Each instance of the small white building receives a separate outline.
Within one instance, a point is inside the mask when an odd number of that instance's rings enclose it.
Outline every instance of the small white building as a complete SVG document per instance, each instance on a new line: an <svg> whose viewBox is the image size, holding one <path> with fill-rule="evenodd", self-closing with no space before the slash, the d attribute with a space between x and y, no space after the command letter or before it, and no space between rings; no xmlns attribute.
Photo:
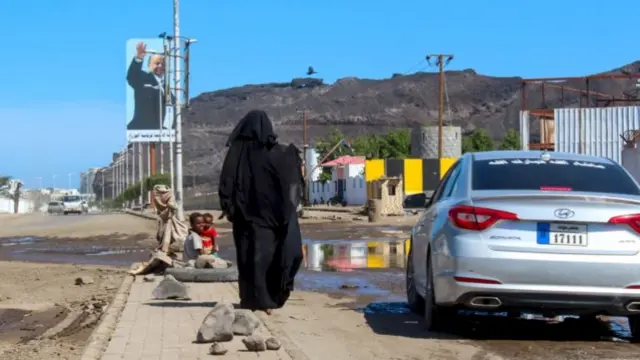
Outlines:
<svg viewBox="0 0 640 360"><path fill-rule="evenodd" d="M14 213L14 203L13 199L7 196L0 195L0 213ZM21 197L18 207L18 213L21 214L35 212L39 209L35 209L33 201L25 198Z"/></svg>
<svg viewBox="0 0 640 360"><path fill-rule="evenodd" d="M308 188L309 194L308 198L311 204L319 204L327 201L336 196L340 197L349 205L353 205L357 206L366 204L366 187L364 175L365 159L366 158L346 155L322 164L321 167L326 168L330 166L333 180L324 182L313 179L313 181L309 181Z"/></svg>

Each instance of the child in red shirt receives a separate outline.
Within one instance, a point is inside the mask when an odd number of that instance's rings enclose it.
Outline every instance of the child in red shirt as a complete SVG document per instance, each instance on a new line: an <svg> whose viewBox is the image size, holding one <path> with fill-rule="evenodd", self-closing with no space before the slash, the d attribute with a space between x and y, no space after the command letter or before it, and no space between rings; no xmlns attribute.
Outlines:
<svg viewBox="0 0 640 360"><path fill-rule="evenodd" d="M206 213L203 215L204 221L204 228L201 234L203 245L203 255L213 255L217 256L217 252L219 251L218 245L215 243L215 239L217 236L217 232L213 225L213 217L211 213Z"/></svg>

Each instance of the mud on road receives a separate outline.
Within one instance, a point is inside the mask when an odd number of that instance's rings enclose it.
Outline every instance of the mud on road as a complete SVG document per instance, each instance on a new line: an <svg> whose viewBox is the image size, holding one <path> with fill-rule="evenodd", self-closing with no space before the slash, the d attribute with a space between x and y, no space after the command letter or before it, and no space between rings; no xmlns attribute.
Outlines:
<svg viewBox="0 0 640 360"><path fill-rule="evenodd" d="M116 267L108 265L130 265L130 255L115 257L110 254L97 255L106 248L148 248L155 224L138 220L126 215L90 216L56 216L28 215L24 216L0 217L0 347L0 359L6 360L59 359L79 359L88 339L124 278L124 267ZM82 285L76 285L77 278L83 278ZM100 261L84 260L95 256ZM100 266L82 265L78 264L99 264ZM30 260L25 262L15 260Z"/></svg>

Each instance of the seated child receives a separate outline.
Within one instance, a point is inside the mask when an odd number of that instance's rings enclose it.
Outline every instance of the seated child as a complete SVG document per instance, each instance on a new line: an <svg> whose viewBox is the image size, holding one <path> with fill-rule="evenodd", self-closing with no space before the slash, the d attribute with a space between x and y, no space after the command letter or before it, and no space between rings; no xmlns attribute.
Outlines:
<svg viewBox="0 0 640 360"><path fill-rule="evenodd" d="M189 219L190 227L189 234L185 240L184 245L183 260L188 263L195 262L199 256L203 254L203 240L201 234L204 228L204 219L202 214L196 212L189 215Z"/></svg>
<svg viewBox="0 0 640 360"><path fill-rule="evenodd" d="M212 255L217 256L217 252L219 251L218 245L216 244L215 239L217 236L217 232L213 224L213 215L209 213L205 213L203 216L204 224L203 231L201 234L203 241L203 255Z"/></svg>
<svg viewBox="0 0 640 360"><path fill-rule="evenodd" d="M184 247L184 261L195 268L226 268L230 266L229 262L217 257L217 247L214 242L216 233L214 228L210 226L209 230L205 230L205 223L204 216L199 213L192 213L189 218L191 228L189 234L185 240Z"/></svg>

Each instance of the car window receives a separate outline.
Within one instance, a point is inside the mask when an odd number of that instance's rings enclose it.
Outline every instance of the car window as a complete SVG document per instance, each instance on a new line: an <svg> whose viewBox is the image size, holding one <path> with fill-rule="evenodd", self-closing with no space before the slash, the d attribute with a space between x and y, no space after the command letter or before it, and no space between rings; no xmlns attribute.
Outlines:
<svg viewBox="0 0 640 360"><path fill-rule="evenodd" d="M432 195L431 199L428 201L425 207L427 208L429 207L440 199L443 191L446 186L447 182L451 179L451 175L455 170L458 167L459 161L458 161L452 165L447 172Z"/></svg>
<svg viewBox="0 0 640 360"><path fill-rule="evenodd" d="M57 206L58 204L58 202L51 202L47 205L52 206Z"/></svg>
<svg viewBox="0 0 640 360"><path fill-rule="evenodd" d="M473 162L472 178L472 186L474 190L544 190L593 192L623 194L632 195L640 195L640 190L633 180L619 165L599 162L567 160L553 160L546 161L527 158L517 159L511 158L507 159L477 160Z"/></svg>
<svg viewBox="0 0 640 360"><path fill-rule="evenodd" d="M65 196L63 199L64 202L74 202L81 201L81 200L80 196Z"/></svg>
<svg viewBox="0 0 640 360"><path fill-rule="evenodd" d="M452 193L458 182L459 176L461 172L461 166L457 166L451 174L451 180L447 182L447 183L444 188L442 194L441 199L445 199L450 197Z"/></svg>

